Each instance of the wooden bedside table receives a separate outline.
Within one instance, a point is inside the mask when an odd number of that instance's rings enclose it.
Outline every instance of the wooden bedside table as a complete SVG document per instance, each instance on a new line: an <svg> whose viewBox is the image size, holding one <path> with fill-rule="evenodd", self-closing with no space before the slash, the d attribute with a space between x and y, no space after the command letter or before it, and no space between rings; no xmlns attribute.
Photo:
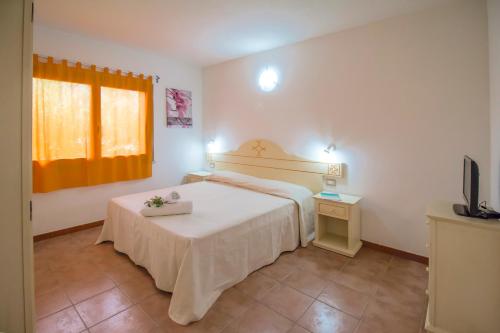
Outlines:
<svg viewBox="0 0 500 333"><path fill-rule="evenodd" d="M321 248L339 253L353 258L362 245L360 238L360 210L359 203L361 197L343 194L339 194L340 199L322 195L319 193L313 196L315 203L315 239L312 244Z"/></svg>
<svg viewBox="0 0 500 333"><path fill-rule="evenodd" d="M197 182L204 181L206 177L210 176L213 173L206 171L195 171L187 174L186 179L186 183L192 183Z"/></svg>

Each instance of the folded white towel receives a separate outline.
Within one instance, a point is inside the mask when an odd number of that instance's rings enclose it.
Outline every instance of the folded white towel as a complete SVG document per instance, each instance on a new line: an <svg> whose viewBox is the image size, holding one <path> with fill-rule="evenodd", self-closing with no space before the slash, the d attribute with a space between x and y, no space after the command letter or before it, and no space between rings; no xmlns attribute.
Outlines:
<svg viewBox="0 0 500 333"><path fill-rule="evenodd" d="M188 214L192 213L192 201L176 201L178 202L165 204L161 207L145 207L139 212L144 216L150 217L153 216L164 216L169 215Z"/></svg>

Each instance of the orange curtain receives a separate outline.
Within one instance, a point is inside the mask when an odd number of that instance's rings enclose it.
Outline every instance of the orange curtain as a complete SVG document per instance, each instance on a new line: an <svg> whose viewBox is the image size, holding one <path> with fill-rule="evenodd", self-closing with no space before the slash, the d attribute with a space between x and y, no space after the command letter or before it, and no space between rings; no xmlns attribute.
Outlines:
<svg viewBox="0 0 500 333"><path fill-rule="evenodd" d="M74 66L69 66L66 60L56 64L51 56L44 63L34 54L33 66L33 192L48 192L65 188L85 186L152 177L152 145L153 115L152 78L134 77L131 73L124 75L119 71L112 73L108 70L98 71L95 66L84 68L79 62Z"/></svg>

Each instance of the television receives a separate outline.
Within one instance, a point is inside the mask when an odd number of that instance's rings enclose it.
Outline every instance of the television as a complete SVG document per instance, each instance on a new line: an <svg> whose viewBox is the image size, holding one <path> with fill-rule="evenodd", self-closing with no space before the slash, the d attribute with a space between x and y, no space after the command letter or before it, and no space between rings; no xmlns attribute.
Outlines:
<svg viewBox="0 0 500 333"><path fill-rule="evenodd" d="M478 201L479 183L479 169L477 163L472 159L465 154L463 164L463 194L466 204L466 205L459 204L455 204L453 208L456 214L464 216L469 216L478 217L482 216Z"/></svg>

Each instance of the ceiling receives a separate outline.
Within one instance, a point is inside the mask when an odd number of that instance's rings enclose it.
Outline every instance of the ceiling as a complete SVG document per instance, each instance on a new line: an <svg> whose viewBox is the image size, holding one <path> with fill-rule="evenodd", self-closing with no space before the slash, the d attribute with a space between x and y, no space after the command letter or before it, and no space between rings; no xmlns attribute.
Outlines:
<svg viewBox="0 0 500 333"><path fill-rule="evenodd" d="M35 15L35 23L67 31L108 40L127 45L142 48L173 57L198 66L206 66L239 57L353 27L394 16L417 11L444 4L454 0L36 0Z"/></svg>

